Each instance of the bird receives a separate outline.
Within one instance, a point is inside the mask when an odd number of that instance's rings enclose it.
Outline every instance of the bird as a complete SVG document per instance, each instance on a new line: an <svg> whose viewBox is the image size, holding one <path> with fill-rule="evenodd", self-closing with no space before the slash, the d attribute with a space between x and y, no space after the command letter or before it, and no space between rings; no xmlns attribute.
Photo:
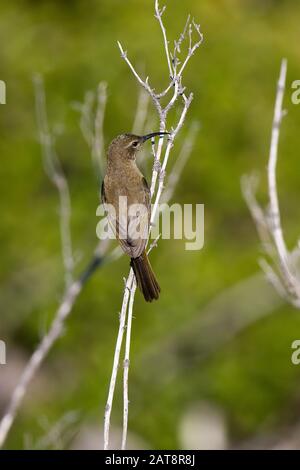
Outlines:
<svg viewBox="0 0 300 470"><path fill-rule="evenodd" d="M131 258L130 265L133 270L137 284L147 302L151 302L158 299L161 290L150 263L146 250L149 233L151 214L151 196L149 187L146 179L136 164L137 153L144 143L149 139L159 136L170 135L166 132L155 132L141 136L129 133L118 135L110 144L107 153L107 166L101 189L101 199L111 228L123 251Z"/></svg>

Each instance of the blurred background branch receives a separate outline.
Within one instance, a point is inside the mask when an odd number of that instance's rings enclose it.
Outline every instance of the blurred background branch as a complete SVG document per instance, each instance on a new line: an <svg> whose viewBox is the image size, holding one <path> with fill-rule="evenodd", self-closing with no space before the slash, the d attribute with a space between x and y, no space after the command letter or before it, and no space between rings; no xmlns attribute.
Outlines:
<svg viewBox="0 0 300 470"><path fill-rule="evenodd" d="M126 449L238 448L243 447L297 446L300 368L291 361L293 342L300 337L300 310L291 303L279 274L280 266L273 237L268 228L267 208L261 202L269 200L266 162L261 156L268 153L267 135L274 110L274 84L281 58L287 55L289 68L284 105L288 110L288 125L281 125L276 175L283 233L293 274L298 274L297 254L292 258L299 234L298 202L299 198L299 146L300 106L292 102L290 84L300 79L299 19L300 3L290 0L220 1L217 10L212 0L167 1L162 18L165 22L171 67L179 71L190 42L189 26L193 18L201 19L206 40L201 49L201 57L184 69L184 84L194 92L195 100L170 156L161 201L165 201L173 185L172 201L191 204L205 203L205 246L201 251L185 252L183 240L160 238L158 250L152 250L151 259L158 272L163 294L160 301L147 306L139 294L135 296L130 354L134 359L129 378L130 415ZM128 261L111 242L102 262L120 257L89 277L102 254L95 237L100 167L79 128L87 90L91 97L88 130L94 140L99 91L106 93L104 146L122 131L134 129L142 134L159 128L157 109L147 91L132 79L114 44L116 39L124 41L140 77L145 81L148 74L162 107L174 92L159 23L153 16L153 3L147 0L119 2L100 0L87 9L85 0L76 0L69 9L64 2L12 2L0 3L1 77L6 83L6 104L0 107L1 198L0 242L0 339L6 342L7 364L0 366L0 414L4 416L20 377L41 339L47 335L66 291L65 267L61 254L59 193L40 165L41 148L38 144L31 75L37 70L46 81L48 124L56 157L69 186L72 207L70 220L74 283L85 272L88 279L73 305L71 323L64 322L64 339L54 342L39 370L35 372L15 416L13 426L2 447L9 449L30 448L60 448L97 449L104 443L98 403L105 403L122 293L118 279L127 274ZM255 188L256 215L263 224L254 224L241 194L240 177L255 168L261 175L261 184ZM118 448L121 443L124 381L117 382L111 422L110 448ZM183 148L194 123L198 122L201 115L201 132L196 133L189 158L174 187L171 176ZM272 277L276 290L257 269L258 248L277 277ZM153 155L147 147L138 162L149 182L152 174ZM176 104L168 112L168 122L173 123L180 117ZM67 410L78 410L78 421L64 420ZM197 43L201 36L193 29L192 40ZM122 376L123 349L118 372ZM141 117L134 117L138 102ZM262 229L259 240L255 228ZM254 175L250 185L258 183ZM192 13L186 22L186 12Z"/></svg>
<svg viewBox="0 0 300 470"><path fill-rule="evenodd" d="M242 180L242 188L244 196L254 221L263 246L265 251L271 258L271 264L265 259L261 261L261 266L269 280L281 296L291 303L295 307L300 308L300 281L297 264L300 257L300 250L298 245L292 252L288 251L283 233L278 199L278 194L276 178L276 172L280 131L281 122L285 114L283 107L284 92L286 86L287 64L287 60L283 59L281 65L280 74L277 86L277 91L274 112L268 167L268 186L269 204L267 210L262 209L259 205L256 199L255 192L257 184L253 177L244 177Z"/></svg>
<svg viewBox="0 0 300 470"><path fill-rule="evenodd" d="M83 287L99 266L106 262L114 260L120 256L120 250L116 249L108 255L109 239L104 239L98 242L92 258L76 281L72 281L74 263L72 249L70 224L71 206L69 188L60 163L54 149L53 138L49 128L47 117L45 92L42 78L38 76L34 79L37 116L37 120L44 165L47 174L56 187L60 197L60 215L61 243L65 270L66 286L62 300L55 314L54 319L48 331L42 338L29 360L13 392L3 417L0 422L0 447L2 447L19 409L29 386L40 366L59 337L63 334L66 320L72 311L74 305ZM106 98L106 86L100 84L98 88L98 106L96 116L95 133L87 140L91 148L92 154L98 163L98 169L100 169L100 162L103 158L103 139L102 132ZM80 119L83 132L88 133L87 123L82 124L83 120L87 120L89 111L85 102L84 117Z"/></svg>
<svg viewBox="0 0 300 470"><path fill-rule="evenodd" d="M181 69L177 72L177 62L171 64L169 46L167 35L162 19L164 8L160 11L158 0L155 0L155 16L159 22L162 33L165 52L170 75L170 83L164 92L157 94L149 83L149 76L143 81L129 59L119 40L118 45L121 52L121 56L125 61L140 85L149 95L158 114L160 123L159 127L161 131L167 130L167 117L170 110L177 101L182 102L178 120L174 122L165 150L163 152L163 138L159 138L159 142L156 149L152 138L152 150L154 158L150 191L152 200L154 200L151 213L150 224L154 224L161 200L169 157L175 139L184 122L193 97L192 93L187 97L182 82L182 74L186 64L202 42L203 38L200 28L194 21L189 24L189 47ZM104 416L104 449L109 449L111 415L124 332L126 327L126 335L125 354L123 364L123 423L121 448L126 450L129 405L128 386L130 355L130 348L134 300L136 289L136 281L131 268L125 283L125 289L123 298L112 370ZM169 184L166 201L172 196L175 186L178 182L182 169L192 150L196 131L194 127L190 133L175 166L168 182ZM165 106L161 105L160 98L167 95L174 84L174 90ZM199 41L193 44L192 39L193 28L199 36ZM186 26L178 41L182 43L188 33ZM149 236L151 231L150 227Z"/></svg>
<svg viewBox="0 0 300 470"><path fill-rule="evenodd" d="M44 169L49 178L56 187L58 192L60 205L59 204L60 223L61 245L62 255L65 271L65 281L66 287L70 286L73 280L74 260L70 225L71 213L71 204L69 187L59 160L55 152L54 137L49 128L46 105L46 99L43 81L41 76L37 75L34 78L36 112L39 136L43 159Z"/></svg>

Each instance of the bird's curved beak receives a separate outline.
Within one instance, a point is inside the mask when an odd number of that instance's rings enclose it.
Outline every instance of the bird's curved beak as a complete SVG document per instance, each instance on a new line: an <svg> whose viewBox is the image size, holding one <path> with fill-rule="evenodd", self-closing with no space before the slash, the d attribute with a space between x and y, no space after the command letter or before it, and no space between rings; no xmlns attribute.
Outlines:
<svg viewBox="0 0 300 470"><path fill-rule="evenodd" d="M143 136L141 138L142 143L154 137L159 136L170 135L170 133L166 132L153 132L155 133L151 133Z"/></svg>

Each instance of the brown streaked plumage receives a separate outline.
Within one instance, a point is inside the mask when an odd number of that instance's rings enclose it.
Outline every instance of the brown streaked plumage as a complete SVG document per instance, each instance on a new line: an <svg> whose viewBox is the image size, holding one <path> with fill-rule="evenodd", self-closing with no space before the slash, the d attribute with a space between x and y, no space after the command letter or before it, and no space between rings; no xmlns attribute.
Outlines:
<svg viewBox="0 0 300 470"><path fill-rule="evenodd" d="M142 292L146 301L151 301L159 298L160 288L152 269L145 250L148 237L151 212L151 204L150 191L146 180L136 165L136 154L142 144L152 136L168 134L163 132L159 132L141 136L137 136L133 134L122 134L115 138L109 146L106 175L102 184L102 201L106 210L109 222L124 252L129 255L138 286ZM127 197L127 213L124 209L121 197ZM138 229L138 235L133 232ZM140 205L137 210L135 204Z"/></svg>

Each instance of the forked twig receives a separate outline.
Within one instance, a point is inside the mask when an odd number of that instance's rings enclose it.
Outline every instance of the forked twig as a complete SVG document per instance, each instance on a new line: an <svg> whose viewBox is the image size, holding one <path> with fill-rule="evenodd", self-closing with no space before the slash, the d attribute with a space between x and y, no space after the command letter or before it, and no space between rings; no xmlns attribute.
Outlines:
<svg viewBox="0 0 300 470"><path fill-rule="evenodd" d="M260 263L268 278L280 295L296 307L300 309L300 281L296 265L300 255L300 250L298 245L291 253L287 249L282 229L278 197L276 177L276 171L278 156L278 149L281 123L285 113L283 109L283 103L286 80L287 68L287 60L283 59L281 65L279 80L278 81L273 121L268 166L268 186L269 206L267 210L262 209L258 203L255 195L256 187L256 183L253 177L244 177L242 180L242 190L246 201L254 221L265 252L270 257L271 261L263 260Z"/></svg>
<svg viewBox="0 0 300 470"><path fill-rule="evenodd" d="M163 191L167 165L174 141L183 124L194 95L186 96L182 82L182 74L190 58L203 40L199 25L193 22L189 24L181 34L177 44L178 53L184 38L189 30L189 47L187 55L178 73L176 66L172 64L166 32L162 19L164 8L160 11L158 0L155 0L155 15L159 22L161 28L168 67L170 75L168 87L162 93L157 93L149 84L148 76L144 81L131 63L119 40L118 45L123 58L139 84L149 95L157 111L160 122L159 130L166 131L168 112L179 99L183 103L179 119L172 128L166 147L163 153L163 138L159 139L156 149L153 141L152 145L154 160L150 190L153 202L151 217L152 224L159 209L159 205ZM104 449L109 449L109 438L111 414L123 338L126 324L126 336L125 355L123 373L123 424L122 449L126 449L126 444L128 421L128 388L129 359L130 348L132 316L136 286L132 268L125 283L125 290L123 298L111 377L104 417ZM162 106L160 99L168 94L173 88L173 92L166 105ZM195 29L200 39L193 45L191 29ZM168 198L173 194L175 174L173 175ZM187 148L184 153L189 154L191 149ZM183 168L178 163L178 172Z"/></svg>

